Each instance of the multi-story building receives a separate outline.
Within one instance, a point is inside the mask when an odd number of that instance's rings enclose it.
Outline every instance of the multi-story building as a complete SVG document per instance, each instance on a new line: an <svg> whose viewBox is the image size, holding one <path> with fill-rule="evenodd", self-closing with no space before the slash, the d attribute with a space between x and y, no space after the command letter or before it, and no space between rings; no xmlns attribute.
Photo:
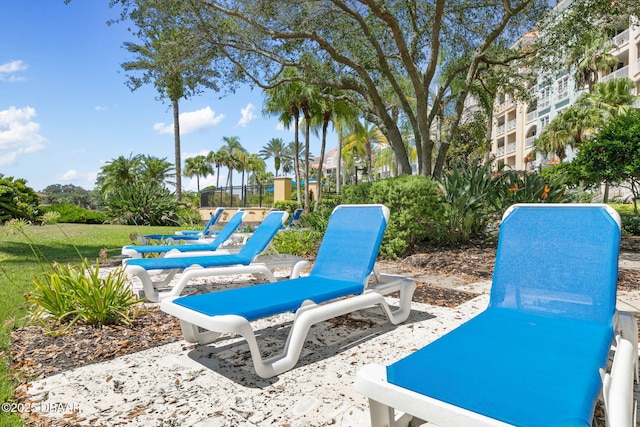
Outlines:
<svg viewBox="0 0 640 427"><path fill-rule="evenodd" d="M495 160L495 168L504 165L516 170L530 170L559 161L555 158L545 158L532 156L532 151L535 140L557 115L574 103L585 89L576 89L575 81L570 74L563 74L554 79L540 79L538 84L533 88L537 102L531 105L516 102L507 96L500 96L496 101L493 120L491 154ZM599 81L604 82L613 78L627 77L636 82L636 95L640 95L640 26L634 24L624 25L616 33L611 40L612 49L608 52L618 57L618 65L608 73L601 73ZM573 153L569 153L569 159Z"/></svg>

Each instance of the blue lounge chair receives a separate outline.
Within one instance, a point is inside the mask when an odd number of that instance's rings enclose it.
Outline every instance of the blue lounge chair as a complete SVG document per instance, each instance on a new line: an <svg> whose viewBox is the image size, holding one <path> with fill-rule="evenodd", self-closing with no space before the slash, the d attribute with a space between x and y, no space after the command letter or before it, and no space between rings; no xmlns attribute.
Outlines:
<svg viewBox="0 0 640 427"><path fill-rule="evenodd" d="M416 285L414 281L401 276L387 275L376 275L377 282L367 287L385 230L389 211L383 205L344 205L336 208L331 216L312 270L308 276L248 287L178 298L168 298L161 302L161 310L180 318L184 338L188 341L203 344L213 341L220 333L231 332L241 334L247 341L257 374L263 377L271 377L293 368L297 362L309 329L315 323L372 306L380 305L394 325L406 320L410 312L411 299ZM263 360L250 322L285 312L296 312L295 318L282 354ZM400 307L392 312L383 295L400 290Z"/></svg>
<svg viewBox="0 0 640 427"><path fill-rule="evenodd" d="M301 226L300 218L301 218L303 212L303 208L298 208L296 209L295 209L291 216L287 225L286 228L300 228Z"/></svg>
<svg viewBox="0 0 640 427"><path fill-rule="evenodd" d="M620 218L614 210L604 205L540 205L516 205L508 210L501 225L489 306L485 311L427 346L388 366L367 365L357 373L356 388L369 398L373 426L394 425L394 409L441 426L511 425L526 426L590 426L597 398L603 389L603 375L614 339L616 316L631 317L628 313L615 313L620 229ZM605 405L609 418L629 419L621 425L631 426L633 399L628 384L633 381L633 367L637 358L637 336L630 336L631 327L621 331L614 360L616 371L605 375L605 401L616 401L623 409Z"/></svg>
<svg viewBox="0 0 640 427"><path fill-rule="evenodd" d="M172 242L176 242L183 241L187 242L196 241L207 238L213 237L216 233L213 228L218 222L221 219L224 208L216 208L216 210L212 213L208 222L202 230L187 230L177 231L174 235L162 234L151 234L143 236L138 236L138 240L144 245L148 244L150 240Z"/></svg>
<svg viewBox="0 0 640 427"><path fill-rule="evenodd" d="M122 260L125 272L136 276L141 280L146 299L153 302L172 296L178 296L191 279L198 277L204 277L237 274L250 274L266 276L269 281L276 281L273 271L277 268L292 268L292 277L297 277L302 269L307 263L303 258L286 254L281 254L269 250L271 241L280 229L289 214L281 211L275 211L268 214L245 244L237 253L217 254L211 251L200 251L181 253L176 254L172 252L161 258L139 258ZM169 290L161 291L157 289L168 286L178 273L182 273L177 281ZM154 281L152 276L159 271L164 277ZM185 245L184 250L197 245Z"/></svg>
<svg viewBox="0 0 640 427"><path fill-rule="evenodd" d="M191 254L195 252L217 251L234 233L243 221L247 213L243 211L237 211L234 215L217 234L214 240L208 243L198 243L174 245L134 245L124 246L121 251L122 255L128 256L132 258L141 258L143 254L158 254L161 256L177 256L181 254Z"/></svg>

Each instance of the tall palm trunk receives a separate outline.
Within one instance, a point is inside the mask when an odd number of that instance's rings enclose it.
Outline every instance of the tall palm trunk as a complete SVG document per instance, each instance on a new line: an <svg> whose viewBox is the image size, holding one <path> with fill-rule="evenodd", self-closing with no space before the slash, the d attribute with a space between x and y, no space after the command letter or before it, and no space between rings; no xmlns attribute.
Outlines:
<svg viewBox="0 0 640 427"><path fill-rule="evenodd" d="M181 146L180 137L179 114L179 103L177 99L172 101L173 107L174 131L174 140L175 160L176 182L176 196L178 201L182 201L181 182Z"/></svg>
<svg viewBox="0 0 640 427"><path fill-rule="evenodd" d="M295 120L294 127L294 172L296 179L296 186L298 206L302 205L301 204L301 191L299 161L299 115L297 112L293 115Z"/></svg>
<svg viewBox="0 0 640 427"><path fill-rule="evenodd" d="M323 118L322 135L320 156L317 182L318 180L318 193L315 200L314 206L314 210L318 210L322 192L322 171L324 162L326 143L327 130L332 111L325 111Z"/></svg>

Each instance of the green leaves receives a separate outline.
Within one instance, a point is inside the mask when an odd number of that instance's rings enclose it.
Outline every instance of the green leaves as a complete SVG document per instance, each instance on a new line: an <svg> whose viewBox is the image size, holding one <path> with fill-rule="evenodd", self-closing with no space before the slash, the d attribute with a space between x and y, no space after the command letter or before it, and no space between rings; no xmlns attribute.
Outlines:
<svg viewBox="0 0 640 427"><path fill-rule="evenodd" d="M130 324L129 312L132 307L140 302L133 294L126 283L126 277L122 269L118 268L104 276L100 274L99 265L90 266L86 258L80 267L55 263L52 267L53 271L33 279L34 291L26 294L26 301L36 304L38 308L36 312L37 317L44 320L50 318L54 320L55 324L68 324L69 327L78 321L88 324L101 325L120 323Z"/></svg>
<svg viewBox="0 0 640 427"><path fill-rule="evenodd" d="M0 173L0 223L15 218L20 218L28 220L34 220L38 213L38 204L40 199L33 189L26 185L27 180L21 179L15 179L12 177L6 177Z"/></svg>

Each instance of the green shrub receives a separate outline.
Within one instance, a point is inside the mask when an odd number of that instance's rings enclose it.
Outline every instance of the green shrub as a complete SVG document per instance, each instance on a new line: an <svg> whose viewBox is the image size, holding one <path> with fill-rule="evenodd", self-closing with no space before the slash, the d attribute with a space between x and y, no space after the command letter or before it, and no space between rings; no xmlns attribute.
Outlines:
<svg viewBox="0 0 640 427"><path fill-rule="evenodd" d="M497 208L494 203L494 196L495 192L492 181L490 165L481 166L473 165L469 166L463 164L453 166L451 170L446 173L439 184L439 188L443 196L444 222L437 240L443 243L467 242L473 235L484 233L487 227L496 217Z"/></svg>
<svg viewBox="0 0 640 427"><path fill-rule="evenodd" d="M375 181L373 182L363 182L359 184L355 185L347 185L342 188L341 192L342 200L341 204L364 204L371 203L370 192L373 185Z"/></svg>
<svg viewBox="0 0 640 427"><path fill-rule="evenodd" d="M516 203L555 203L567 201L564 182L562 176L546 179L537 173L524 173L513 171L505 171L493 177L489 164L481 166L475 165L455 165L443 178L439 185L445 202L445 225L440 236L440 241L447 243L467 242L472 237L486 233L489 227L497 222L508 207Z"/></svg>
<svg viewBox="0 0 640 427"><path fill-rule="evenodd" d="M60 215L56 222L61 223L74 223L97 224L102 224L108 221L108 217L103 213L82 208L74 204L55 204L48 206L41 206L40 211L44 213L56 213Z"/></svg>
<svg viewBox="0 0 640 427"><path fill-rule="evenodd" d="M395 258L403 256L412 251L417 243L435 237L440 229L443 216L443 208L442 201L437 192L437 185L430 179L423 176L402 175L402 176L346 187L341 203L380 203L386 205L390 210L390 218L380 251L381 256L387 258ZM363 186L358 189L352 188Z"/></svg>
<svg viewBox="0 0 640 427"><path fill-rule="evenodd" d="M640 236L640 217L636 216L623 215L621 218L622 226L621 226L623 234L629 236Z"/></svg>
<svg viewBox="0 0 640 427"><path fill-rule="evenodd" d="M124 184L109 194L107 201L107 213L113 222L125 225L175 225L180 223L176 213L179 207L174 195L167 189L156 183L137 182L133 184Z"/></svg>
<svg viewBox="0 0 640 427"><path fill-rule="evenodd" d="M329 217L333 209L326 208L321 206L317 211L313 211L308 215L305 216L303 215L300 220L303 228L310 228L319 232L323 233L326 229L328 222Z"/></svg>
<svg viewBox="0 0 640 427"><path fill-rule="evenodd" d="M315 230L308 230L286 230L276 234L273 241L273 245L276 250L281 253L291 254L303 257L312 256L316 253L323 235L322 233Z"/></svg>
<svg viewBox="0 0 640 427"><path fill-rule="evenodd" d="M289 212L291 214L294 210L298 208L298 202L293 200L280 200L282 201L277 201L273 203L273 208L275 209Z"/></svg>
<svg viewBox="0 0 640 427"><path fill-rule="evenodd" d="M511 205L517 203L560 203L566 200L564 180L562 175L557 176L551 175L546 179L536 172L530 173L520 173L516 171L508 171L501 174L494 179L494 186L497 190L496 197L496 203L499 207L500 211L503 212Z"/></svg>
<svg viewBox="0 0 640 427"><path fill-rule="evenodd" d="M185 229L189 229L200 230L203 228L203 220L199 210L189 207L184 207L178 209L176 214L178 223Z"/></svg>
<svg viewBox="0 0 640 427"><path fill-rule="evenodd" d="M40 198L33 189L26 185L27 181L23 179L15 179L12 177L6 177L0 173L0 223L9 220L13 218L18 219L35 220L38 214L38 206Z"/></svg>
<svg viewBox="0 0 640 427"><path fill-rule="evenodd" d="M121 268L117 268L105 277L100 277L99 265L90 266L85 258L81 267L77 267L69 265L53 264L53 272L44 274L44 278L38 277L32 279L36 289L26 296L27 301L36 304L38 308L36 314L41 318L46 320L47 316L51 316L57 324L67 323L71 326L78 321L93 325L104 325L120 323L130 324L130 309L141 301L134 296L126 283L126 276Z"/></svg>

